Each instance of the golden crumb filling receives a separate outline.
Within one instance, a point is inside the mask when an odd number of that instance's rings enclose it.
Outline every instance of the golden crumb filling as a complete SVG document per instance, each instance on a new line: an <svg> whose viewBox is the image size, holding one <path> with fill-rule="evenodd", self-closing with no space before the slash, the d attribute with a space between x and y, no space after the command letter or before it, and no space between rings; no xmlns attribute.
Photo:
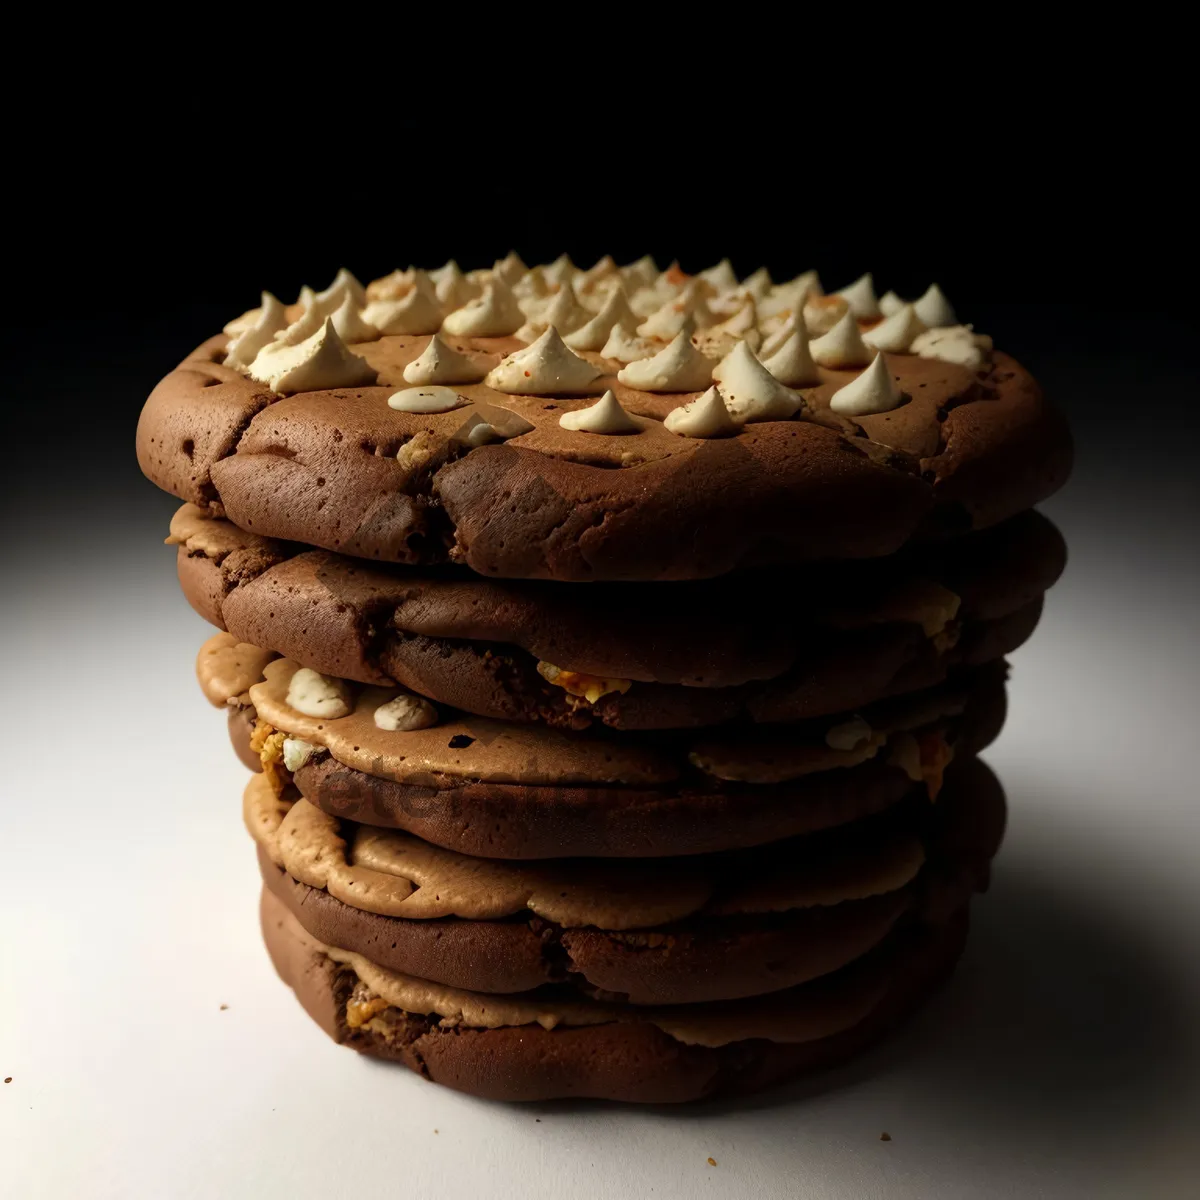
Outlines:
<svg viewBox="0 0 1200 1200"><path fill-rule="evenodd" d="M584 699L593 704L603 696L614 692L624 694L632 685L632 681L627 679L602 677L563 669L540 660L537 665L538 673L551 684L562 688L570 695Z"/></svg>

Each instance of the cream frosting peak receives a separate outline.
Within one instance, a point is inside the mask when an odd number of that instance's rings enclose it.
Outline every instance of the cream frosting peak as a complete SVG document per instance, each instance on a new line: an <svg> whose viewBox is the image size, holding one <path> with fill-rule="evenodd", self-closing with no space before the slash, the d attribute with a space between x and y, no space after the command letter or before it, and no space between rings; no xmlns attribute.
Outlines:
<svg viewBox="0 0 1200 1200"><path fill-rule="evenodd" d="M718 295L738 288L738 279L729 259L725 258L713 266L699 272L695 278L708 284Z"/></svg>
<svg viewBox="0 0 1200 1200"><path fill-rule="evenodd" d="M796 329L805 329L807 342L807 332L801 314L793 312L776 327L764 340L758 351L760 361L764 361L780 349Z"/></svg>
<svg viewBox="0 0 1200 1200"><path fill-rule="evenodd" d="M361 317L352 293L347 292L341 306L329 317L343 342L350 344L376 340L380 335L380 331Z"/></svg>
<svg viewBox="0 0 1200 1200"><path fill-rule="evenodd" d="M884 316L891 316L902 307L906 302L899 297L895 291L889 290L879 300L879 309Z"/></svg>
<svg viewBox="0 0 1200 1200"><path fill-rule="evenodd" d="M315 295L310 288L302 288L300 302L303 306L302 312L295 322L278 332L271 343L271 348L297 345L311 337L321 329L325 319L315 302Z"/></svg>
<svg viewBox="0 0 1200 1200"><path fill-rule="evenodd" d="M455 260L451 259L442 267L428 273L434 281L437 299L444 310L449 311L457 310L467 305L473 300L480 297L481 289L472 284L462 272Z"/></svg>
<svg viewBox="0 0 1200 1200"><path fill-rule="evenodd" d="M527 270L526 264L522 260L515 250L510 250L505 256L494 263L492 270L493 274L511 287L524 276Z"/></svg>
<svg viewBox="0 0 1200 1200"><path fill-rule="evenodd" d="M553 326L561 333L569 333L589 321L590 313L580 305L572 288L564 284L547 304L536 312L536 316L530 317L524 331L533 335L527 339L531 341L548 326ZM522 331L518 331L517 336L521 336Z"/></svg>
<svg viewBox="0 0 1200 1200"><path fill-rule="evenodd" d="M610 331L604 344L599 353L605 358L627 363L651 357L659 350L659 344L640 337L618 322Z"/></svg>
<svg viewBox="0 0 1200 1200"><path fill-rule="evenodd" d="M914 308L917 316L926 327L930 329L955 325L957 319L953 309L937 284L933 283L919 299L914 302Z"/></svg>
<svg viewBox="0 0 1200 1200"><path fill-rule="evenodd" d="M600 311L568 335L564 340L568 346L577 351L601 351L615 327L621 326L626 333L633 333L639 320L630 308L623 289L618 287L609 295Z"/></svg>
<svg viewBox="0 0 1200 1200"><path fill-rule="evenodd" d="M788 419L799 410L803 402L800 396L778 381L762 364L745 341L740 341L712 371L713 378L719 383L726 406L737 424Z"/></svg>
<svg viewBox="0 0 1200 1200"><path fill-rule="evenodd" d="M542 268L545 278L549 283L559 285L569 284L578 273L578 269L567 254L563 253L551 263L547 264Z"/></svg>
<svg viewBox="0 0 1200 1200"><path fill-rule="evenodd" d="M904 304L877 325L863 333L862 338L867 345L877 349L895 353L907 352L917 336L924 330L924 326L916 315L914 304Z"/></svg>
<svg viewBox="0 0 1200 1200"><path fill-rule="evenodd" d="M874 320L882 314L875 294L872 274L868 271L851 284L835 293L846 299L850 310L856 318L864 320Z"/></svg>
<svg viewBox="0 0 1200 1200"><path fill-rule="evenodd" d="M442 329L451 334L461 336L507 336L513 334L522 325L524 317L511 292L499 279L484 284L482 294L446 316L442 323Z"/></svg>
<svg viewBox="0 0 1200 1200"><path fill-rule="evenodd" d="M551 325L537 340L527 347L510 355L488 373L484 381L496 390L510 394L547 395L587 392L603 372L570 350L563 342L556 329Z"/></svg>
<svg viewBox="0 0 1200 1200"><path fill-rule="evenodd" d="M313 303L322 316L330 316L341 308L344 298L348 295L352 297L355 307L360 309L365 306L367 299L364 287L350 271L344 267L339 269L332 283L323 291L315 295Z"/></svg>
<svg viewBox="0 0 1200 1200"><path fill-rule="evenodd" d="M755 298L756 301L761 301L769 294L773 285L768 269L764 267L760 267L749 275L741 284L742 290Z"/></svg>
<svg viewBox="0 0 1200 1200"><path fill-rule="evenodd" d="M835 294L828 296L813 293L807 296L803 308L803 318L809 333L815 336L820 336L830 331L849 311L849 305L845 298Z"/></svg>
<svg viewBox="0 0 1200 1200"><path fill-rule="evenodd" d="M773 316L782 313L795 311L803 307L806 297L810 295L819 295L821 290L819 278L816 271L812 270L802 273L789 280L772 286L769 291L760 301L760 311L763 316Z"/></svg>
<svg viewBox="0 0 1200 1200"><path fill-rule="evenodd" d="M652 357L632 362L617 373L618 380L628 386L651 392L687 392L705 389L712 383L712 362L691 344L689 331L682 329L667 346Z"/></svg>
<svg viewBox="0 0 1200 1200"><path fill-rule="evenodd" d="M363 318L385 335L407 335L432 333L440 328L443 316L432 282L425 272L414 269L412 287L401 298L374 300L363 310Z"/></svg>
<svg viewBox="0 0 1200 1200"><path fill-rule="evenodd" d="M589 290L596 284L602 280L619 275L619 269L611 255L606 254L589 268L581 272L575 282L578 289Z"/></svg>
<svg viewBox="0 0 1200 1200"><path fill-rule="evenodd" d="M677 295L666 301L653 313L637 327L637 333L645 337L651 337L665 340L673 338L683 327L689 317L700 327L713 324L712 314L692 286L688 286Z"/></svg>
<svg viewBox="0 0 1200 1200"><path fill-rule="evenodd" d="M713 385L698 398L669 412L663 423L667 430L683 437L706 439L730 435L737 432L738 426L732 417L717 385Z"/></svg>
<svg viewBox="0 0 1200 1200"><path fill-rule="evenodd" d="M807 332L802 321L790 322L792 328L790 333L772 354L762 359L762 365L781 383L790 388L814 386L822 382L810 351Z"/></svg>
<svg viewBox="0 0 1200 1200"><path fill-rule="evenodd" d="M247 371L258 353L271 342L275 335L287 327L288 323L285 307L273 294L263 291L255 322L245 327L229 344L224 364L243 372Z"/></svg>
<svg viewBox="0 0 1200 1200"><path fill-rule="evenodd" d="M574 431L607 435L623 435L640 433L642 426L621 405L611 390L606 390L601 398L589 407L565 413L559 419L560 427Z"/></svg>
<svg viewBox="0 0 1200 1200"><path fill-rule="evenodd" d="M619 272L627 284L635 286L651 286L659 274L659 270L653 258L648 254L634 261L619 268Z"/></svg>
<svg viewBox="0 0 1200 1200"><path fill-rule="evenodd" d="M350 352L339 336L331 318L326 318L321 328L309 338L296 345L272 344L259 353L250 369L250 377L267 384L278 393L344 388L373 384L376 380L376 372L366 361Z"/></svg>
<svg viewBox="0 0 1200 1200"><path fill-rule="evenodd" d="M853 313L848 310L827 333L811 342L809 347L813 360L822 366L838 369L866 366L871 360L874 352L864 342Z"/></svg>
<svg viewBox="0 0 1200 1200"><path fill-rule="evenodd" d="M398 268L386 275L370 281L366 286L365 292L368 302L379 300L397 300L406 295L413 286L414 276L418 269L411 267L403 270Z"/></svg>
<svg viewBox="0 0 1200 1200"><path fill-rule="evenodd" d="M436 384L472 383L481 381L486 373L484 367L468 356L448 346L435 332L419 357L406 365L403 370L403 377L408 383L425 385Z"/></svg>
<svg viewBox="0 0 1200 1200"><path fill-rule="evenodd" d="M829 401L832 412L847 416L859 416L887 412L899 406L903 400L903 396L896 384L888 367L885 355L881 351L867 368L855 379L834 393Z"/></svg>

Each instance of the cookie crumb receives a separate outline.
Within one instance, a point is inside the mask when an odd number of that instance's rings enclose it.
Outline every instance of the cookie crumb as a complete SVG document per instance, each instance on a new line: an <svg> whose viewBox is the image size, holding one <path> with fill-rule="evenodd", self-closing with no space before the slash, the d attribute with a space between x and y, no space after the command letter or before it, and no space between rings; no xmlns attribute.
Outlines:
<svg viewBox="0 0 1200 1200"><path fill-rule="evenodd" d="M4 1078L4 1083L7 1084L12 1082L12 1077L10 1076Z"/></svg>
<svg viewBox="0 0 1200 1200"><path fill-rule="evenodd" d="M225 1011L229 1009L229 1004L223 1003L219 1005L220 1011Z"/></svg>
<svg viewBox="0 0 1200 1200"><path fill-rule="evenodd" d="M707 1160L708 1165L716 1167L717 1163L714 1157L709 1156Z"/></svg>
<svg viewBox="0 0 1200 1200"><path fill-rule="evenodd" d="M433 1131L433 1132L436 1136L439 1132L439 1130L435 1128Z"/></svg>
<svg viewBox="0 0 1200 1200"><path fill-rule="evenodd" d="M891 1135L886 1132L882 1132L880 1136L880 1140L887 1142L892 1140Z"/></svg>

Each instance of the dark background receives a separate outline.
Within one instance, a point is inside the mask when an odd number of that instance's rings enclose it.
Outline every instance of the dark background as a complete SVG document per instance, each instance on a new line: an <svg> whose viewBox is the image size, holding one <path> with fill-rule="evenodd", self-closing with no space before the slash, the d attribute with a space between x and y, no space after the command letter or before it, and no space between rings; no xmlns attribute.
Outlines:
<svg viewBox="0 0 1200 1200"><path fill-rule="evenodd" d="M1030 60L1019 95L984 85L994 64L963 65L972 80L917 93L849 91L826 109L814 85L749 105L699 102L735 94L718 78L634 111L563 78L516 109L490 92L439 102L438 120L395 118L372 92L301 87L302 103L267 102L268 81L231 93L156 82L122 92L100 86L58 111L47 97L8 130L8 154L25 166L14 189L4 293L5 428L16 445L3 495L19 537L31 514L63 509L78 495L134 517L155 493L136 471L132 434L144 395L187 351L270 290L289 302L304 283L323 288L343 264L365 281L410 262L431 268L454 255L465 269L487 265L513 247L531 264L567 251L582 266L609 252L622 263L646 253L694 272L727 254L742 275L765 263L778 280L815 266L830 290L871 269L878 288L914 297L936 279L960 315L1028 365L1072 418L1080 442L1083 485L1097 505L1123 490L1115 518L1150 535L1181 506L1194 516L1198 502L1195 238L1187 155L1165 128L1162 111L1133 79L1076 81ZM383 92L406 112L408 92Z"/></svg>

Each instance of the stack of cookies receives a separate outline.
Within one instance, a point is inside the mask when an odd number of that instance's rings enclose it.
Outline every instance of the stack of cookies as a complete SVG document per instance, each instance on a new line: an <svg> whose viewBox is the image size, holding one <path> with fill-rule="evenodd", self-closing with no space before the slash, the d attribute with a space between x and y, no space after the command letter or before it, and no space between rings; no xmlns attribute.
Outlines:
<svg viewBox="0 0 1200 1200"><path fill-rule="evenodd" d="M233 746L252 771L242 803L263 879L261 926L275 968L330 1037L464 1091L504 1100L581 1096L661 1103L752 1090L845 1058L892 1028L947 974L964 944L970 898L984 888L1005 820L1001 787L977 757L1004 723L1006 655L1028 639L1065 558L1061 537L1031 506L1061 485L1070 467L1070 437L1025 370L956 317L936 285L914 302L876 294L870 275L827 295L814 271L778 284L763 269L740 281L726 262L693 276L648 260L579 270L566 257L529 269L513 253L482 271L400 269L363 287L348 271L287 307L269 295L167 375L146 403L138 430L139 461L149 478L184 501L169 529L184 595L217 630L197 660L204 694L227 712Z"/></svg>

